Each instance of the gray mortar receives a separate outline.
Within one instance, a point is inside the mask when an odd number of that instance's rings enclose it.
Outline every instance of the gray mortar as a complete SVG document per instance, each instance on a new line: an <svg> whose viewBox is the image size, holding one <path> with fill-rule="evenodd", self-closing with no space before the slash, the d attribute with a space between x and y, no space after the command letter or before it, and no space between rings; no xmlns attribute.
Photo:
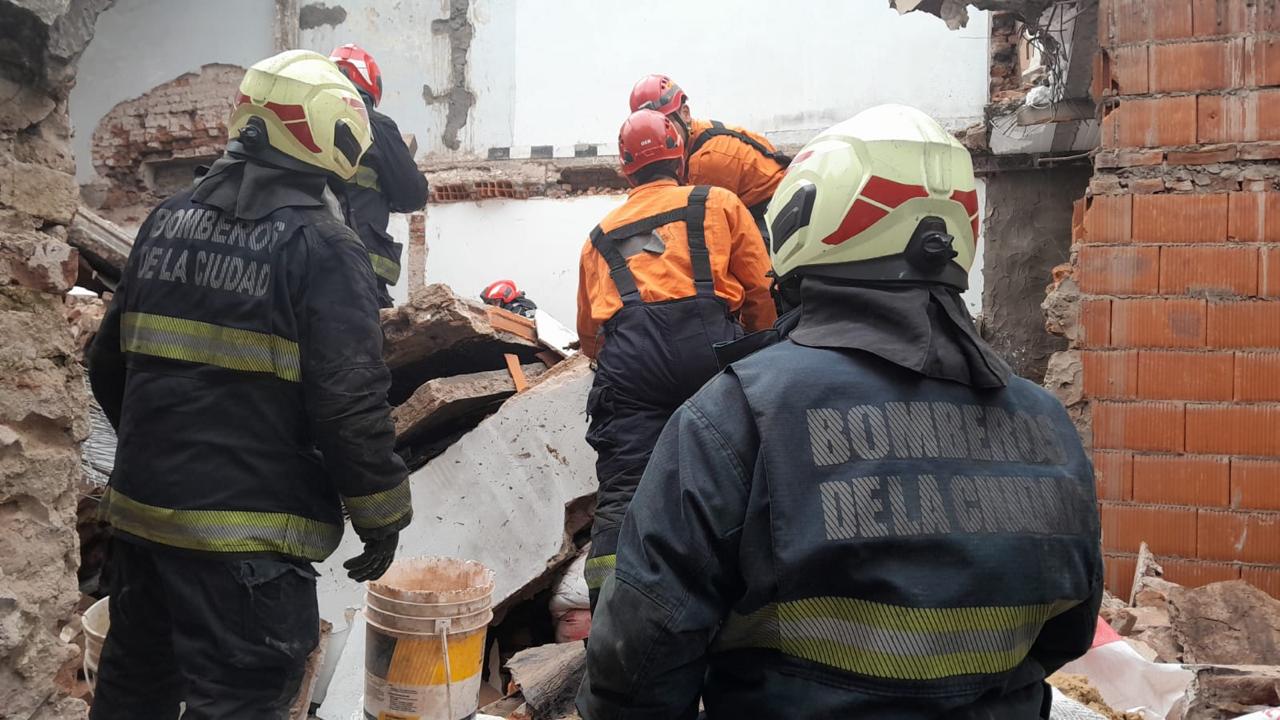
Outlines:
<svg viewBox="0 0 1280 720"><path fill-rule="evenodd" d="M347 11L341 5L328 6L323 3L312 3L299 8L298 21L300 29L307 30L327 25L336 27L344 22L347 17Z"/></svg>
<svg viewBox="0 0 1280 720"><path fill-rule="evenodd" d="M447 108L445 128L442 133L442 142L448 149L457 150L460 146L459 133L467 122L469 111L475 102L475 94L467 87L468 77L468 56L475 29L468 18L470 0L450 0L450 13L448 18L433 20L432 33L449 36L451 63L449 77L450 87L443 92L437 93L429 86L424 84L422 94L426 104L445 103Z"/></svg>

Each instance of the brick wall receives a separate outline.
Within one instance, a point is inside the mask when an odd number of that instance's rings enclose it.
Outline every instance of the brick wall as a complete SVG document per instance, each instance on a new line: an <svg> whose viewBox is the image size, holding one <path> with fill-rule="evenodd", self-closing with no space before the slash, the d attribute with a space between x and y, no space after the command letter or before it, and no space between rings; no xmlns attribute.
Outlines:
<svg viewBox="0 0 1280 720"><path fill-rule="evenodd" d="M97 173L108 182L102 207L109 208L139 203L154 203L175 189L155 176L169 163L179 162L174 171L190 179L190 169L181 162L215 158L221 154L226 142L226 125L245 69L234 65L210 64L155 87L140 97L119 103L104 116L93 133L92 158Z"/></svg>
<svg viewBox="0 0 1280 720"><path fill-rule="evenodd" d="M1102 105L1102 146L1074 240L1074 278L1082 293L1077 347L1083 364L1082 383L1092 411L1092 438L1110 590L1127 595L1138 545L1145 540L1161 559L1170 580L1191 585L1242 577L1280 596L1280 165L1280 63L1280 4L1275 0L1101 0L1099 56L1094 89Z"/></svg>

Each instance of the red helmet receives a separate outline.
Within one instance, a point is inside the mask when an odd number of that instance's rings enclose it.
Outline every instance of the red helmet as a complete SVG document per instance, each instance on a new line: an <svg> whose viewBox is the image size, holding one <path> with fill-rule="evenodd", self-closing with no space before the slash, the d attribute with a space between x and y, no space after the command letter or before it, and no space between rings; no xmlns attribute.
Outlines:
<svg viewBox="0 0 1280 720"><path fill-rule="evenodd" d="M493 282L482 291L481 296L484 301L488 304L498 305L511 303L519 297L520 293L513 281L504 279Z"/></svg>
<svg viewBox="0 0 1280 720"><path fill-rule="evenodd" d="M357 88L371 97L375 106L379 104L382 95L383 85L380 69L371 55L356 45L350 43L335 48L330 55L330 59Z"/></svg>
<svg viewBox="0 0 1280 720"><path fill-rule="evenodd" d="M684 176L684 143L683 136L669 117L652 109L642 109L631 114L621 127L619 134L619 153L623 175L630 177L647 165L664 160L679 160L678 175Z"/></svg>
<svg viewBox="0 0 1280 720"><path fill-rule="evenodd" d="M632 113L641 109L648 109L655 110L665 115L669 115L678 111L687 101L687 96L676 83L667 76L663 75L648 75L636 83L630 95L630 106Z"/></svg>

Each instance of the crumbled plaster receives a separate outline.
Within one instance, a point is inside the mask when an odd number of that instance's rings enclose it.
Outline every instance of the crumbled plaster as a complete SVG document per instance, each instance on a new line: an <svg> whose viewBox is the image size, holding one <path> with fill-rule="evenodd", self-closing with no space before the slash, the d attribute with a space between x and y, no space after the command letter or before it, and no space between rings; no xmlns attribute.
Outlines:
<svg viewBox="0 0 1280 720"><path fill-rule="evenodd" d="M346 9L339 5L330 6L319 2L300 6L298 13L298 24L300 29L306 30L324 26L336 26L345 22L347 15Z"/></svg>
<svg viewBox="0 0 1280 720"><path fill-rule="evenodd" d="M449 17L435 20L432 24L433 34L448 36L450 50L449 88L437 93L429 86L424 84L422 94L425 102L429 104L443 103L446 107L445 127L442 132L442 142L448 149L457 150L461 145L459 134L467 122L469 112L476 100L475 95L468 87L468 56L475 29L468 16L470 0L449 0Z"/></svg>

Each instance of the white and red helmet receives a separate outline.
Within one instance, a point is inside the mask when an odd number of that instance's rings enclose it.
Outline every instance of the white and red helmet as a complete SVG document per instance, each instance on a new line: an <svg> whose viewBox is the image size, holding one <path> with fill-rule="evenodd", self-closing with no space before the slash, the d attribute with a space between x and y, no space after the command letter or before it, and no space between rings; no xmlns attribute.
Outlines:
<svg viewBox="0 0 1280 720"><path fill-rule="evenodd" d="M336 48L330 53L330 58L356 87L371 97L375 106L379 104L383 90L382 76L379 68L372 56L357 45L349 43Z"/></svg>

